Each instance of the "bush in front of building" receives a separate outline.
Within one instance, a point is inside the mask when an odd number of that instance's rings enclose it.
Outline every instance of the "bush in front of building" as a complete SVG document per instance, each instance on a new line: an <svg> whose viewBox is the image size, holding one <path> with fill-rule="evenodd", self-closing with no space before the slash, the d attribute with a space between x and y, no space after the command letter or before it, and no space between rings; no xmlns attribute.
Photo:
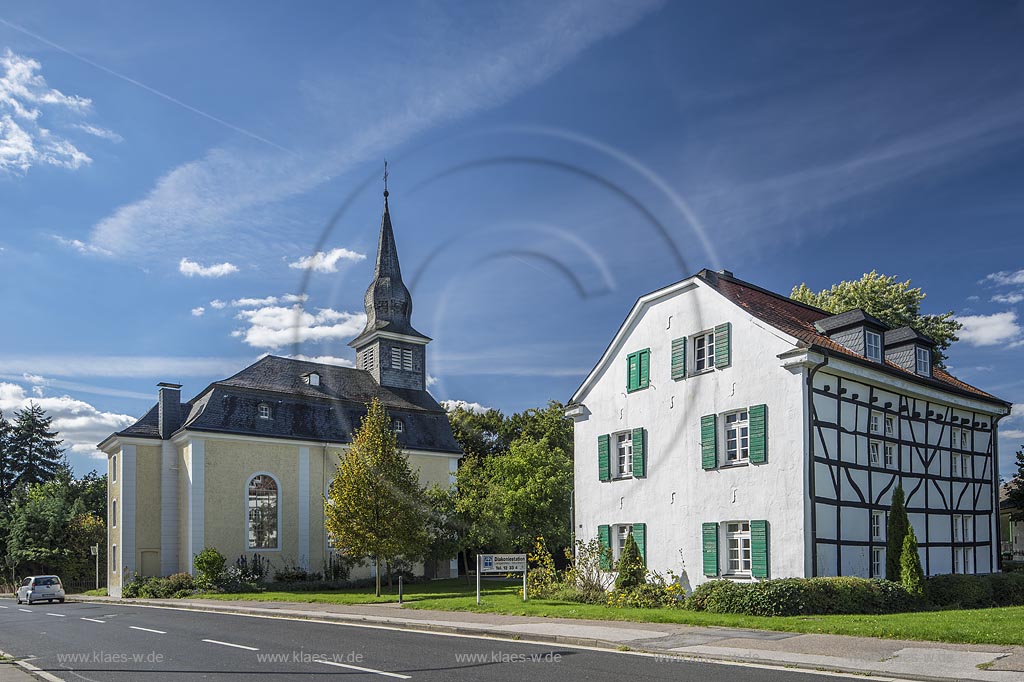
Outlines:
<svg viewBox="0 0 1024 682"><path fill-rule="evenodd" d="M728 580L714 580L701 584L686 601L685 607L691 610L718 613L732 613L756 616L780 616L846 614L880 614L915 610L921 604L900 585L889 581L849 577L831 578L788 578L745 583L739 583Z"/></svg>
<svg viewBox="0 0 1024 682"><path fill-rule="evenodd" d="M192 575L185 573L178 573L166 578L156 577L145 577L137 576L124 586L122 592L122 598L164 599L189 597L196 592L196 585Z"/></svg>
<svg viewBox="0 0 1024 682"><path fill-rule="evenodd" d="M197 573L197 586L203 589L215 588L225 572L226 557L213 547L207 547L194 557L193 563Z"/></svg>
<svg viewBox="0 0 1024 682"><path fill-rule="evenodd" d="M639 549L631 531L627 536L618 562L616 566L617 574L615 581L615 587L617 591L627 590L645 585L647 581L647 570Z"/></svg>

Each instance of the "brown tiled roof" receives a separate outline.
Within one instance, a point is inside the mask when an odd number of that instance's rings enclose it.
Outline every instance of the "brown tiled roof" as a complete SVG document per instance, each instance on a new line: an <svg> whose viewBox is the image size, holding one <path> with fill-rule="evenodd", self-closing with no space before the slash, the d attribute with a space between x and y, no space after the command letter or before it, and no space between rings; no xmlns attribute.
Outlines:
<svg viewBox="0 0 1024 682"><path fill-rule="evenodd" d="M703 270L698 276L729 300L754 316L804 342L828 352L852 357L865 362L870 362L857 353L843 346L817 330L814 323L833 314L796 301L725 274ZM937 368L933 368L933 379L923 378L896 364L886 361L885 367L916 381L938 386L955 392L996 401L1002 405L1006 402L964 382Z"/></svg>

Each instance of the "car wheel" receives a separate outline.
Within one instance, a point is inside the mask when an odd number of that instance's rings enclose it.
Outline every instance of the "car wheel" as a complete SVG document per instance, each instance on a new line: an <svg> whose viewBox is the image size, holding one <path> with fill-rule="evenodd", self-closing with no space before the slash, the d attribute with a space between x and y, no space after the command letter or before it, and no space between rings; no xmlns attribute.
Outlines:
<svg viewBox="0 0 1024 682"><path fill-rule="evenodd" d="M65 603L65 599L64 598L60 598L57 602L62 604Z"/></svg>
<svg viewBox="0 0 1024 682"><path fill-rule="evenodd" d="M51 604L55 601L52 599L48 599L50 600L47 600L49 604Z"/></svg>
<svg viewBox="0 0 1024 682"><path fill-rule="evenodd" d="M23 602L22 601L20 598L21 597L16 596L16 604L19 605Z"/></svg>

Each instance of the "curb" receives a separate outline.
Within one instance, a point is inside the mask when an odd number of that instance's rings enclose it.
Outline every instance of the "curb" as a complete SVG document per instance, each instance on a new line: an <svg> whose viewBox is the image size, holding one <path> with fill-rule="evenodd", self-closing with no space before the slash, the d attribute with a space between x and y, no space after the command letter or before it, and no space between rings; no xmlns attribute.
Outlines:
<svg viewBox="0 0 1024 682"><path fill-rule="evenodd" d="M561 644L607 650L620 653L645 654L696 662L730 663L813 672L828 672L853 675L859 678L891 681L912 680L916 682L961 682L962 678L912 674L896 674L835 665L826 665L774 660L754 657L693 654L627 645L616 641L562 635L530 634L525 636L484 626L480 627L449 626L433 623L423 623L402 619L352 614L326 613L282 613L278 610L243 607L218 606L185 602L178 604L168 601L136 599L128 600L105 597L69 600L69 601L114 603L119 605L155 607L186 611L193 611L294 620L311 620L388 627L410 631L468 636L526 643Z"/></svg>

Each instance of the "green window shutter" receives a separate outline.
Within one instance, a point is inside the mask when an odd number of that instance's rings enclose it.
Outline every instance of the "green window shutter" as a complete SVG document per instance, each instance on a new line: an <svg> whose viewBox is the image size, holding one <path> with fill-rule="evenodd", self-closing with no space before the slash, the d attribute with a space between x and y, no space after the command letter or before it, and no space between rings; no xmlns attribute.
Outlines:
<svg viewBox="0 0 1024 682"><path fill-rule="evenodd" d="M644 349L638 353L639 373L639 383L638 388L646 388L649 386L650 364L650 349Z"/></svg>
<svg viewBox="0 0 1024 682"><path fill-rule="evenodd" d="M751 540L751 571L754 578L769 578L769 549L768 522L764 520L751 520L750 524Z"/></svg>
<svg viewBox="0 0 1024 682"><path fill-rule="evenodd" d="M600 566L601 570L609 571L612 567L611 552L611 529L609 525L599 525L598 533L598 537L602 552L600 559Z"/></svg>
<svg viewBox="0 0 1024 682"><path fill-rule="evenodd" d="M646 477L646 430L641 427L632 429L632 475L635 477Z"/></svg>
<svg viewBox="0 0 1024 682"><path fill-rule="evenodd" d="M646 523L633 523L631 529L634 540L638 547L642 559L645 565L647 564L646 553Z"/></svg>
<svg viewBox="0 0 1024 682"><path fill-rule="evenodd" d="M712 414L701 418L701 437L702 467L707 470L716 468L718 463L717 458L717 420L716 415Z"/></svg>
<svg viewBox="0 0 1024 682"><path fill-rule="evenodd" d="M639 353L633 353L627 356L627 391L633 391L639 388Z"/></svg>
<svg viewBox="0 0 1024 682"><path fill-rule="evenodd" d="M685 378L686 374L686 337L672 340L671 361L671 378L674 380Z"/></svg>
<svg viewBox="0 0 1024 682"><path fill-rule="evenodd" d="M703 565L703 572L706 577L717 577L719 573L718 546L718 523L705 523L702 525Z"/></svg>
<svg viewBox="0 0 1024 682"><path fill-rule="evenodd" d="M731 323L726 323L715 327L714 331L715 347L715 356L714 360L716 369L731 365Z"/></svg>
<svg viewBox="0 0 1024 682"><path fill-rule="evenodd" d="M765 463L767 456L767 409L765 404L748 407L749 427L749 462L754 463Z"/></svg>
<svg viewBox="0 0 1024 682"><path fill-rule="evenodd" d="M600 435L598 438L598 455L599 477L599 481L608 481L611 479L610 456L610 435Z"/></svg>

